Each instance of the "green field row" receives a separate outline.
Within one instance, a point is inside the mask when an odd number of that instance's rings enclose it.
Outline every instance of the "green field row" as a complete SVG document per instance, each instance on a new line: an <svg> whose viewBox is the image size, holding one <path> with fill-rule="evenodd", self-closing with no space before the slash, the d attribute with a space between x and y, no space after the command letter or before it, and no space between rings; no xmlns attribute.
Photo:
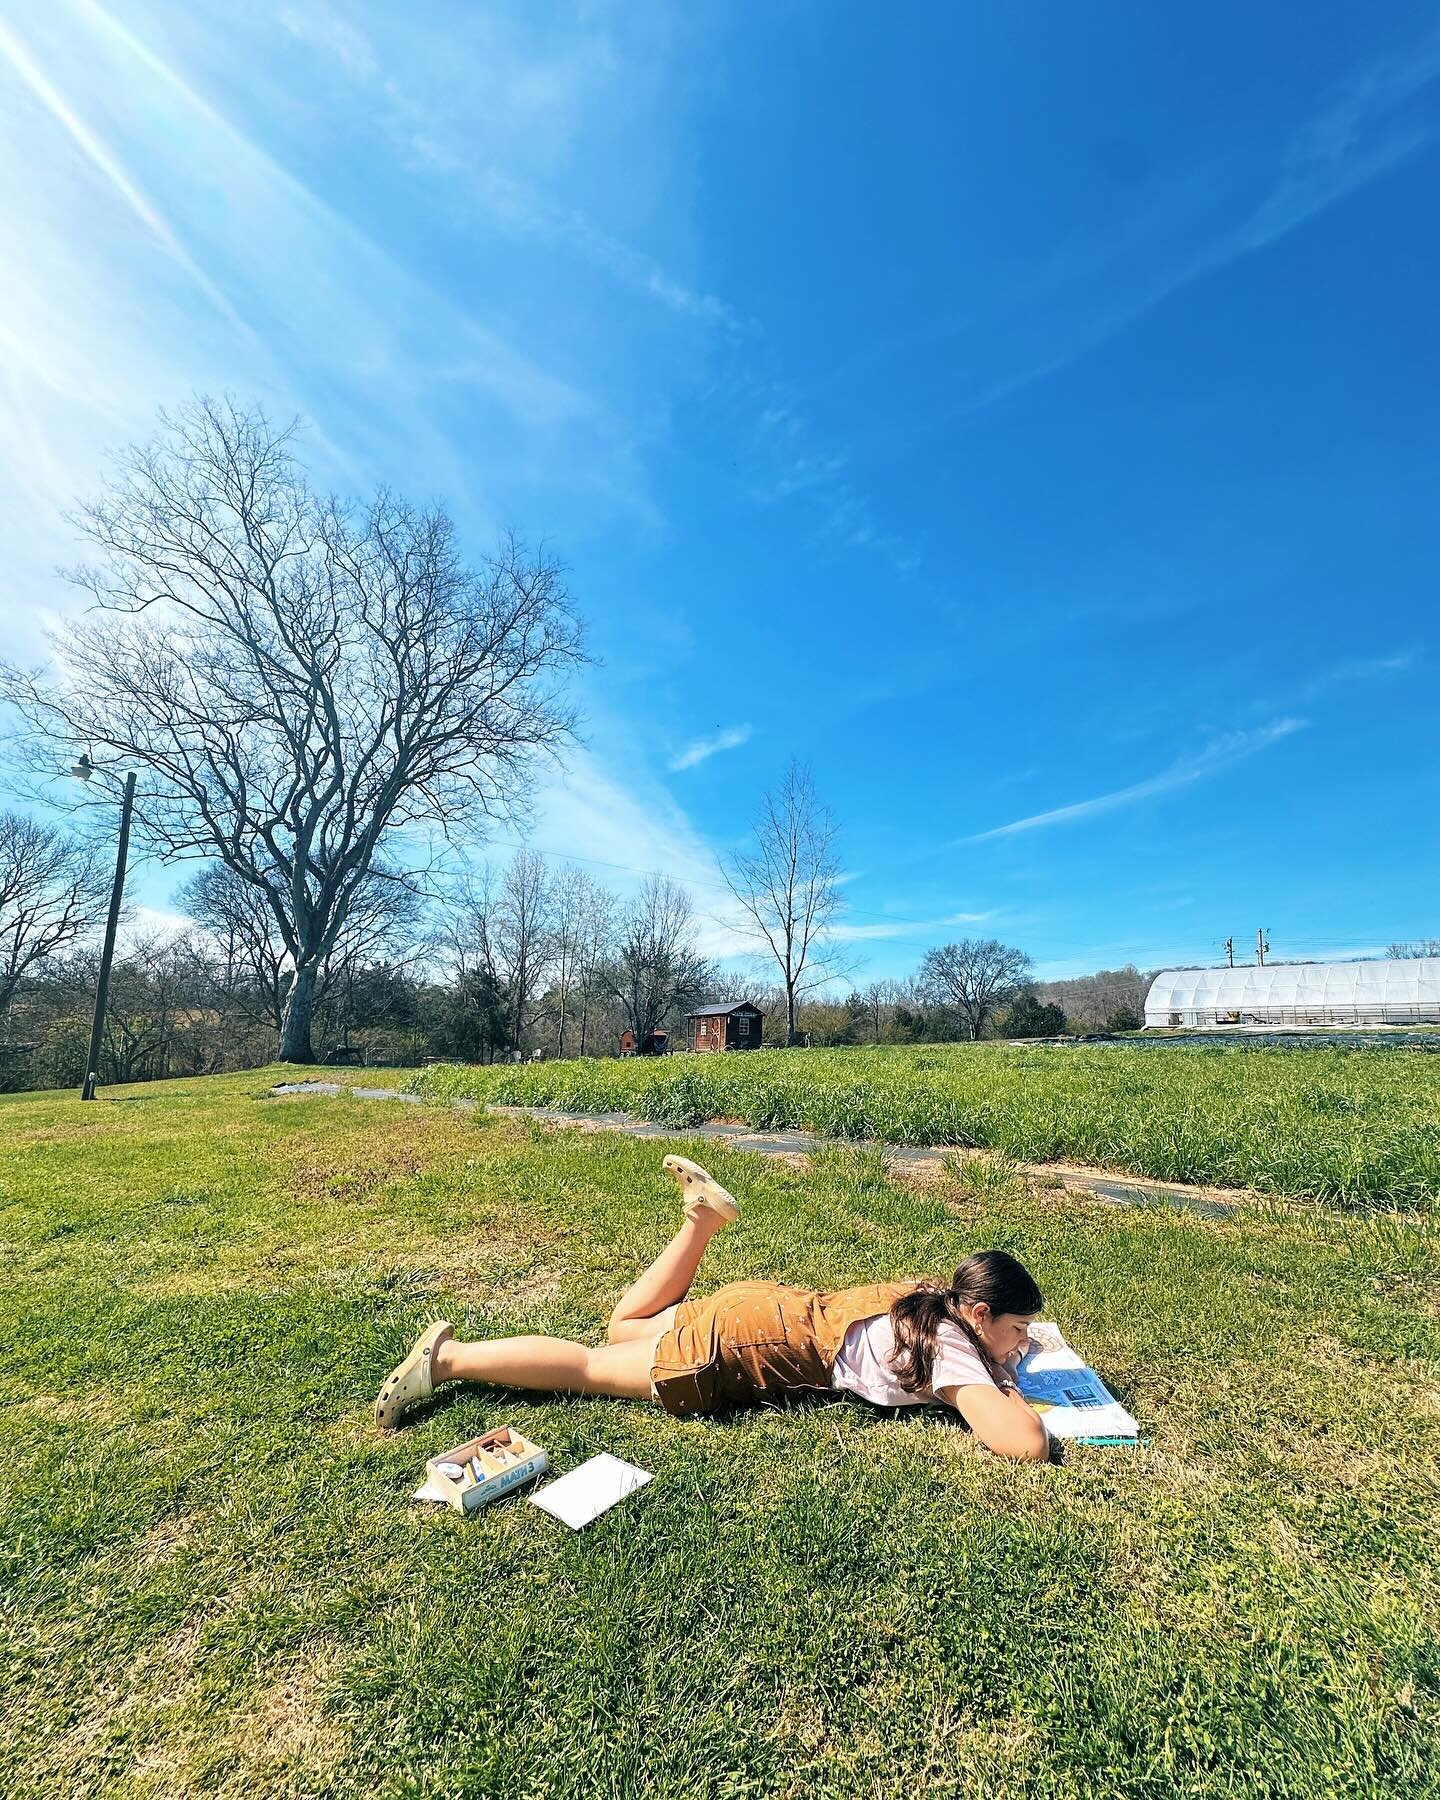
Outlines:
<svg viewBox="0 0 1440 1800"><path fill-rule="evenodd" d="M521 1066L431 1067L415 1083L427 1096L549 1106L577 1112L621 1110L675 1127L730 1118L760 1129L795 1125L838 1137L896 1143L988 1148L1027 1162L1069 1160L1164 1180L1234 1186L1376 1208L1433 1206L1440 1197L1440 1057L1413 1051L1166 1043L1145 1046L1031 1047L996 1045L769 1051L724 1056L581 1060Z"/></svg>

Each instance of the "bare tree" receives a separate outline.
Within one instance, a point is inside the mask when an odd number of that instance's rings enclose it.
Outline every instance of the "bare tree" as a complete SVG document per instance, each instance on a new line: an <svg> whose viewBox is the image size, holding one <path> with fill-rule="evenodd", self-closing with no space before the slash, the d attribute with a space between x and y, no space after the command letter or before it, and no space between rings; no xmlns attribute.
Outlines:
<svg viewBox="0 0 1440 1800"><path fill-rule="evenodd" d="M766 793L753 826L753 847L721 862L722 876L743 911L745 934L766 948L777 964L785 994L787 1044L797 1042L797 1008L804 995L843 972L828 934L840 905L837 827L829 808L817 797L809 769L792 759L779 788Z"/></svg>
<svg viewBox="0 0 1440 1800"><path fill-rule="evenodd" d="M64 832L10 811L0 813L0 1013L6 1009L20 981L46 958L69 947L91 929L104 914L107 899L106 882L95 847Z"/></svg>
<svg viewBox="0 0 1440 1800"><path fill-rule="evenodd" d="M979 1038L989 1015L1016 995L1032 966L1032 959L1025 953L994 940L967 939L926 952L919 973L919 981L936 999L954 1006L964 1018L971 1041Z"/></svg>
<svg viewBox="0 0 1440 1800"><path fill-rule="evenodd" d="M860 999L864 1016L874 1044L882 1043L887 1018L893 1011L901 992L900 986L896 981L883 979L870 982L861 994Z"/></svg>
<svg viewBox="0 0 1440 1800"><path fill-rule="evenodd" d="M590 1047L592 1016L597 1000L603 997L602 974L615 949L617 903L614 895L599 883L592 883L583 909L577 942L576 969L580 1000L580 1030L578 1054L584 1058Z"/></svg>
<svg viewBox="0 0 1440 1800"><path fill-rule="evenodd" d="M264 897L294 964L281 1033L281 1057L308 1062L316 980L376 859L401 834L435 826L446 833L523 808L537 756L566 742L574 725L559 684L580 656L580 634L557 565L511 539L478 571L461 561L451 520L437 507L418 512L382 489L363 508L315 495L292 452L292 431L274 429L262 412L201 399L162 421L156 441L124 452L102 497L81 509L77 523L101 558L71 576L96 602L89 617L55 635L55 675L0 669L0 695L18 707L42 758L81 743L112 787L125 767L139 769L135 829L164 860L215 855Z"/></svg>
<svg viewBox="0 0 1440 1800"><path fill-rule="evenodd" d="M454 885L441 909L443 939L454 975L457 979L478 970L493 978L498 986L498 956L496 944L497 875L494 866L486 862Z"/></svg>
<svg viewBox="0 0 1440 1800"><path fill-rule="evenodd" d="M494 922L494 937L501 981L509 1000L512 1043L521 1050L542 1009L545 973L552 957L552 884L543 855L525 848L516 853L500 878Z"/></svg>
<svg viewBox="0 0 1440 1800"><path fill-rule="evenodd" d="M502 981L498 940L499 877L493 865L486 863L459 883L442 909L442 934L451 965L452 1015L448 1035L460 1046L491 1056L509 1047L512 1020L508 994Z"/></svg>
<svg viewBox="0 0 1440 1800"><path fill-rule="evenodd" d="M575 1002L578 997L584 1018L584 975L586 943L593 931L593 915L597 886L592 877L584 870L569 864L557 874L552 887L552 946L556 1024L556 1056L565 1057L566 1029Z"/></svg>
<svg viewBox="0 0 1440 1800"><path fill-rule="evenodd" d="M192 945L182 936L151 934L136 940L114 961L102 1035L100 1071L107 1085L157 1078L176 1072L177 1041L184 1032L208 1025L202 979ZM78 1015L76 1025L93 1003L101 952L91 947L57 959L42 973L39 985L54 1006ZM189 1072L196 1072L196 1059L191 1055Z"/></svg>
<svg viewBox="0 0 1440 1800"><path fill-rule="evenodd" d="M1405 942L1393 943L1387 946L1386 955L1388 959L1405 960L1440 957L1440 938L1424 938Z"/></svg>
<svg viewBox="0 0 1440 1800"><path fill-rule="evenodd" d="M693 909L687 890L667 877L658 875L648 877L620 920L615 957L602 977L640 1043L674 1014L700 1001L713 977L710 966L695 947Z"/></svg>
<svg viewBox="0 0 1440 1800"><path fill-rule="evenodd" d="M497 1000L504 1018L503 1036L507 1045L518 1048L540 1018L545 1005L545 978L552 954L552 880L542 855L522 848L504 867L486 863L457 884L448 907L446 936L458 983Z"/></svg>
<svg viewBox="0 0 1440 1800"><path fill-rule="evenodd" d="M193 967L182 943L153 934L136 942L114 968L104 1024L103 1051L107 1080L118 1085L139 1079L160 1078L171 1073L176 1034L187 1017L186 1003L193 980Z"/></svg>
<svg viewBox="0 0 1440 1800"><path fill-rule="evenodd" d="M758 1007L762 1015L762 1042L780 1043L786 1014L785 993L782 986L768 977L774 966L767 958L757 958L751 968L741 964L742 973L730 983L730 992L742 992L751 1003ZM804 1034L802 1027L800 1032L802 1043Z"/></svg>

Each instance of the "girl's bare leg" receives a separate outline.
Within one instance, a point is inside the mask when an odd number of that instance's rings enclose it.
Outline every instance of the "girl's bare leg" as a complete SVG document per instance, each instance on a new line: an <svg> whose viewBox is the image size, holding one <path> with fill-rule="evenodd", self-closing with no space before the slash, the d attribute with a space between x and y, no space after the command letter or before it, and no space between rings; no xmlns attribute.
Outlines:
<svg viewBox="0 0 1440 1800"><path fill-rule="evenodd" d="M706 1248L726 1221L710 1207L697 1207L654 1261L624 1293L611 1314L607 1335L612 1346L645 1336L652 1324L662 1324L661 1330L668 1329L673 1317L673 1307L686 1297Z"/></svg>
<svg viewBox="0 0 1440 1800"><path fill-rule="evenodd" d="M552 1392L579 1392L625 1398L652 1398L650 1374L656 1345L672 1323L676 1304L686 1296L707 1246L727 1221L712 1205L694 1203L666 1248L624 1293L611 1315L607 1344L596 1349L568 1340L536 1336L461 1343L449 1338L434 1348L429 1373L434 1384L458 1380Z"/></svg>
<svg viewBox="0 0 1440 1800"><path fill-rule="evenodd" d="M435 1348L430 1366L433 1383L458 1380L550 1392L571 1392L646 1400L652 1397L650 1377L654 1348L665 1328L655 1320L645 1334L624 1342L594 1348L572 1341L542 1336L531 1336L463 1343L450 1338Z"/></svg>

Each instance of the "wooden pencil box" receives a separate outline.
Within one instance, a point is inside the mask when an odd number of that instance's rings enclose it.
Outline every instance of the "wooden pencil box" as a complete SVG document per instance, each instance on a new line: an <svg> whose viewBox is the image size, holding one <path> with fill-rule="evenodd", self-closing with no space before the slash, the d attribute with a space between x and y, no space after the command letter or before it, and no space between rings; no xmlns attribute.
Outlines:
<svg viewBox="0 0 1440 1800"><path fill-rule="evenodd" d="M547 1452L511 1428L503 1426L476 1437L427 1462L427 1473L435 1487L444 1492L448 1505L460 1512L470 1514L539 1476L550 1467Z"/></svg>

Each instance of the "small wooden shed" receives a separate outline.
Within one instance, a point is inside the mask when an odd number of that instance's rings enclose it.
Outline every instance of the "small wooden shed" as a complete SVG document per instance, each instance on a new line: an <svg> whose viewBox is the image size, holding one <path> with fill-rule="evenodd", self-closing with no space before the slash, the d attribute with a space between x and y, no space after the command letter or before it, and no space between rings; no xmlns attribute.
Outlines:
<svg viewBox="0 0 1440 1800"><path fill-rule="evenodd" d="M634 1031L626 1027L620 1038L620 1057L663 1055L669 1052L669 1034L664 1030L654 1030L638 1043Z"/></svg>
<svg viewBox="0 0 1440 1800"><path fill-rule="evenodd" d="M757 1006L747 1001L732 1001L703 1007L686 1015L692 1029L692 1049L697 1052L755 1049L762 1046L763 1014Z"/></svg>

